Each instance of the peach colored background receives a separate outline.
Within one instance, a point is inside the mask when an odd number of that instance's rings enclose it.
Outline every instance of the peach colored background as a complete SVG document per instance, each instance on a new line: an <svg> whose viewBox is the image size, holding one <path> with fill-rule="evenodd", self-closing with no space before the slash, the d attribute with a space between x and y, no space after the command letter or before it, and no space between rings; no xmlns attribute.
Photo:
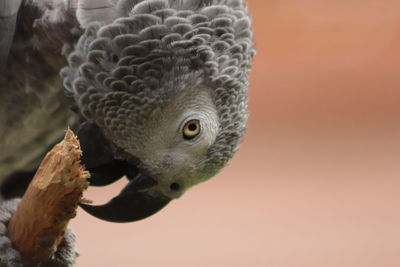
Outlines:
<svg viewBox="0 0 400 267"><path fill-rule="evenodd" d="M160 213L146 220L129 224L115 224L103 222L88 216L80 210L72 225L78 235L77 246L81 254L77 266L131 266L150 267L163 266L186 267L207 266L214 267L347 267L400 267L400 12L400 0L250 0L249 5L254 18L256 42L258 52L252 73L250 99L251 116L248 134L237 156L219 176L189 191L185 196L171 204ZM85 195L99 203L109 200L123 184L119 183L111 188L92 189Z"/></svg>

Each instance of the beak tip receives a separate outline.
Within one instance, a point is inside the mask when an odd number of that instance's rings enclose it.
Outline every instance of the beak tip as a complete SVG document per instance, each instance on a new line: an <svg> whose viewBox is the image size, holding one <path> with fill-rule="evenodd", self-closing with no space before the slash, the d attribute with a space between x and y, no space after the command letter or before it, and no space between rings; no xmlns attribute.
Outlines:
<svg viewBox="0 0 400 267"><path fill-rule="evenodd" d="M95 206L84 204L80 204L81 208L93 216L106 221L113 222L131 222L144 219L158 212L170 202L171 198L167 197L153 188L157 183L153 178L139 173L134 179L130 180L128 184L123 188L119 194L104 205Z"/></svg>
<svg viewBox="0 0 400 267"><path fill-rule="evenodd" d="M98 206L94 206L85 204L79 204L82 209L93 216L99 219L111 222L116 222L120 223L125 222L132 222L144 219L156 213L166 206L171 200L171 199L163 196L157 197L150 196L145 193L139 192L131 195L121 197L121 195L117 196L107 203L103 205Z"/></svg>

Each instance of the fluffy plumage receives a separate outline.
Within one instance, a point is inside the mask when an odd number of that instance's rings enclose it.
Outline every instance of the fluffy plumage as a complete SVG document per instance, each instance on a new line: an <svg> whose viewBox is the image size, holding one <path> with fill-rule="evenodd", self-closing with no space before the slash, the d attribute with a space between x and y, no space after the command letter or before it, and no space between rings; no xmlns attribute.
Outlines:
<svg viewBox="0 0 400 267"><path fill-rule="evenodd" d="M11 36L11 48L7 54L8 61L1 60L5 50L0 50L0 65L4 66L4 71L0 73L0 182L11 173L18 171L31 171L35 169L50 146L62 138L63 132L69 124L72 125L72 117L69 111L69 101L64 96L62 84L59 77L59 70L67 64L65 55L69 54L82 32L76 19L73 10L66 9L66 5L60 0L49 0L45 1L39 0L26 0L21 3L16 22L15 33L3 32L4 21L0 18L0 36L1 42L7 40L7 36ZM0 0L0 3L5 1L15 3L15 0Z"/></svg>
<svg viewBox="0 0 400 267"><path fill-rule="evenodd" d="M246 128L248 75L254 53L252 42L251 22L246 8L241 0L189 0L183 1L163 0L131 1L100 1L83 1L78 7L78 17L86 30L68 59L69 67L63 69L62 74L67 91L75 100L85 119L101 126L112 141L127 151L135 153L134 147L140 140L137 128L145 127L153 110L165 107L175 99L180 95L195 90L207 90L210 94L218 114L219 128L215 141L208 149L202 162L204 172L208 173L207 177L216 173L233 155ZM99 8L111 10L115 20L111 22L109 16L102 20L100 16L95 15L96 9L83 9L82 6L93 7L94 2Z"/></svg>
<svg viewBox="0 0 400 267"><path fill-rule="evenodd" d="M105 205L99 206L81 205L84 209L96 217L110 221L125 222L143 219L155 213L192 186L206 180L216 174L234 154L246 129L248 77L254 53L250 18L243 0L27 0L22 2L14 40L11 47L4 75L0 77L0 163L0 175L25 178L33 172L40 156L62 133L71 118L57 75L60 69L65 91L79 119L75 124L83 151L83 162L91 172L91 185L106 185L125 175L130 181L120 194ZM0 51L0 65L4 62L4 51ZM191 137L184 132L197 132Z"/></svg>

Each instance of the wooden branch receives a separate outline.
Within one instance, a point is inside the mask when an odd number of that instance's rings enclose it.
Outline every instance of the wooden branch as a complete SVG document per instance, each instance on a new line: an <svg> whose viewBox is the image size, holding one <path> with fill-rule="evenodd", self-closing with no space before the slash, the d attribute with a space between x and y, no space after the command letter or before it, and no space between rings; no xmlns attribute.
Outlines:
<svg viewBox="0 0 400 267"><path fill-rule="evenodd" d="M87 178L89 177L89 173L80 165L80 160L81 152L78 140L71 130L68 129L63 141L58 144L46 155L21 201L16 212L11 219L8 226L9 236L14 246L21 254L23 263L35 263L47 260L53 255L63 238L68 223L70 219L76 216L76 209L82 197L82 193L88 186Z"/></svg>

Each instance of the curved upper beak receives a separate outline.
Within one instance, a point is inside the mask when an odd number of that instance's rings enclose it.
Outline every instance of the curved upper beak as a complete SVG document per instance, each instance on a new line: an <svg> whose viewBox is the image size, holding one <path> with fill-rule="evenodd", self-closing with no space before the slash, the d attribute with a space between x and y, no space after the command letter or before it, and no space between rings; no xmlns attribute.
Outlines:
<svg viewBox="0 0 400 267"><path fill-rule="evenodd" d="M79 204L83 209L90 214L100 219L111 222L132 222L146 218L156 213L168 204L171 200L171 199L152 189L157 183L154 179L141 174L138 174L135 178L131 180L125 188L115 197L107 203L103 205L95 206L84 204Z"/></svg>
<svg viewBox="0 0 400 267"><path fill-rule="evenodd" d="M140 220L148 217L156 213L169 203L172 200L158 192L153 188L158 184L154 179L142 173L133 165L127 162L113 159L113 149L112 145L96 124L87 122L81 124L77 132L83 154L81 161L90 172L91 174L89 181L91 186L104 186L116 181L125 175L130 180L126 187L115 197L107 203L103 205L95 206L84 204L79 204L83 209L90 214L100 219L112 222L130 222Z"/></svg>

